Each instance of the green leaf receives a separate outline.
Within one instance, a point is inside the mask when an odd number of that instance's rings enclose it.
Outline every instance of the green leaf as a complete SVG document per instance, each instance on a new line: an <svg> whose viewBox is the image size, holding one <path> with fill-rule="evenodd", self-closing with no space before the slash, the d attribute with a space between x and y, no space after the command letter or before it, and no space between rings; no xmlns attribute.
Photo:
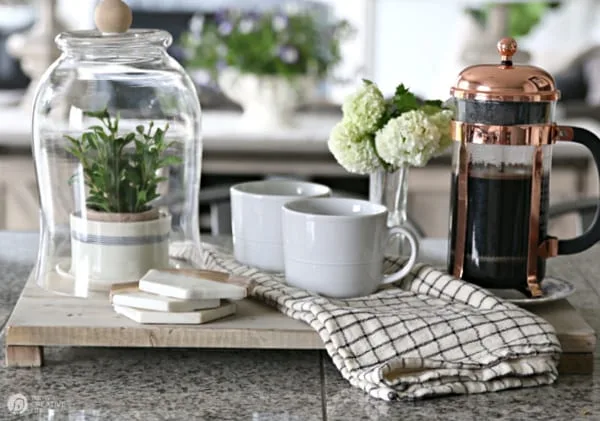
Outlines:
<svg viewBox="0 0 600 421"><path fill-rule="evenodd" d="M104 133L105 129L104 127L97 125L92 125L94 126L90 126L88 129L93 131L95 132L99 132Z"/></svg>
<svg viewBox="0 0 600 421"><path fill-rule="evenodd" d="M157 128L155 131L154 138L154 144L157 148L158 147L163 144L164 140L164 132L161 128Z"/></svg>
<svg viewBox="0 0 600 421"><path fill-rule="evenodd" d="M419 105L417 97L412 93L402 84L397 87L397 88L393 98L393 104L395 107L397 115L400 115L406 112L418 109Z"/></svg>
<svg viewBox="0 0 600 421"><path fill-rule="evenodd" d="M424 106L427 106L436 107L440 109L443 107L443 101L439 100L427 100L425 101L424 102Z"/></svg>
<svg viewBox="0 0 600 421"><path fill-rule="evenodd" d="M137 193L137 203L146 203L147 201L147 192L142 190Z"/></svg>
<svg viewBox="0 0 600 421"><path fill-rule="evenodd" d="M73 144L73 145L77 146L81 143L80 142L79 140L72 137L72 136L67 135L63 136Z"/></svg>
<svg viewBox="0 0 600 421"><path fill-rule="evenodd" d="M75 158L81 162L85 159L82 152L78 149L74 148L70 148L66 150L71 153Z"/></svg>
<svg viewBox="0 0 600 421"><path fill-rule="evenodd" d="M97 150L98 148L98 143L96 140L97 138L93 133L87 132L82 135L82 143L88 146L92 149Z"/></svg>
<svg viewBox="0 0 600 421"><path fill-rule="evenodd" d="M105 114L105 110L100 110L102 111L88 111L84 112L84 116L101 119L104 118Z"/></svg>

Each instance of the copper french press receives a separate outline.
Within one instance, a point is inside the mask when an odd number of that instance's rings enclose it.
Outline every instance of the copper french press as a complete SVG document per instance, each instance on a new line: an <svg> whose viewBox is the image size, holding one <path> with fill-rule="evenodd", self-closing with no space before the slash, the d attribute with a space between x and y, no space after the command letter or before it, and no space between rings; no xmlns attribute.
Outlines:
<svg viewBox="0 0 600 421"><path fill-rule="evenodd" d="M498 42L500 63L469 66L461 72L451 91L457 114L452 122L452 135L454 142L451 199L450 237L448 254L449 272L456 277L490 289L516 289L531 297L541 297L543 293L541 286L545 275L547 258L580 252L590 247L600 240L600 221L598 211L591 227L582 235L572 239L560 240L547 233L552 145L558 141L572 141L583 145L591 151L597 167L600 168L600 138L584 128L558 126L554 121L556 104L560 94L551 75L538 67L513 64L512 58L518 48L513 38L504 38Z"/></svg>

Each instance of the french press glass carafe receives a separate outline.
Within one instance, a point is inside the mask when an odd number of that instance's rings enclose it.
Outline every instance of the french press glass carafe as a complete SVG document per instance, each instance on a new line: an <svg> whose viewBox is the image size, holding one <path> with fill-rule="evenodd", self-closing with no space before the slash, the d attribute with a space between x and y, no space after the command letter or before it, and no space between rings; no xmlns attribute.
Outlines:
<svg viewBox="0 0 600 421"><path fill-rule="evenodd" d="M541 285L545 275L545 260L550 257L581 252L600 240L600 224L597 213L592 225L582 236L567 240L558 240L547 233L552 145L557 141L574 141L587 147L592 152L597 168L600 163L600 139L584 128L559 126L554 123L555 106L560 94L551 75L538 67L514 65L512 59L517 50L517 44L511 37L499 41L500 64L474 65L463 70L451 92L456 108L456 114L452 124L454 147L451 201L450 236L448 255L449 271L454 276L491 289L516 289L531 297L543 296Z"/></svg>

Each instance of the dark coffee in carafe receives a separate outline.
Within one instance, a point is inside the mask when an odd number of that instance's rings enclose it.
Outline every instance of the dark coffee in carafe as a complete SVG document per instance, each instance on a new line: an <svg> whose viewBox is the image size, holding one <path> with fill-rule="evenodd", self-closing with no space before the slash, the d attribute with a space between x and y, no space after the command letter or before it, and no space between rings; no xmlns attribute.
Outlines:
<svg viewBox="0 0 600 421"><path fill-rule="evenodd" d="M531 168L512 166L495 167L474 165L470 170L467 180L468 201L467 210L466 238L464 255L463 278L486 288L515 288L527 293L527 269L532 183ZM547 213L549 201L549 177L546 173L542 179L539 226L539 240L547 237ZM454 175L451 194L454 206L451 223L453 232L457 230L457 187L458 177ZM540 282L545 277L545 259L537 258L537 277ZM454 265L454 256L455 236L451 236L450 273Z"/></svg>

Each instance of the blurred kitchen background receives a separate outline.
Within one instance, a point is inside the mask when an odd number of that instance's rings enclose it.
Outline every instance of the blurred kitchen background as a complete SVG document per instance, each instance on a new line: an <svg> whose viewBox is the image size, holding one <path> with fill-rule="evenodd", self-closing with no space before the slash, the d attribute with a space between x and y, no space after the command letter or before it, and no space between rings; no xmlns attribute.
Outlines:
<svg viewBox="0 0 600 421"><path fill-rule="evenodd" d="M134 27L149 27L167 30L175 37L170 53L187 68L197 84L203 110L204 146L201 216L203 232L228 233L228 186L239 181L268 177L290 177L314 180L328 184L339 194L367 197L368 178L346 173L328 152L326 142L330 130L340 116L339 104L363 77L374 80L388 96L402 82L422 98L446 98L456 75L467 65L498 60L495 44L499 38L509 35L517 39L521 50L515 61L541 66L554 75L563 94L557 118L559 123L583 126L600 135L600 0L567 0L554 2L437 0L128 0L134 14ZM327 79L319 85L318 94L298 105L293 125L286 127L241 124L242 107L222 92L217 79L196 66L198 59L183 40L222 18L224 10L240 10L244 13L262 12L271 9L293 14L307 9L327 22L346 21L353 30L341 41L339 61ZM0 229L27 230L38 228L38 203L31 149L31 119L27 99L35 85L35 80L58 55L52 39L62 29L92 29L95 0L0 0ZM450 172L450 155L444 155L432 161L426 168L410 170L409 216L429 236L445 236L447 231ZM551 203L558 204L598 195L598 180L589 155L576 145L561 145L555 148L551 190ZM567 217L555 223L554 235L572 234L582 228Z"/></svg>

